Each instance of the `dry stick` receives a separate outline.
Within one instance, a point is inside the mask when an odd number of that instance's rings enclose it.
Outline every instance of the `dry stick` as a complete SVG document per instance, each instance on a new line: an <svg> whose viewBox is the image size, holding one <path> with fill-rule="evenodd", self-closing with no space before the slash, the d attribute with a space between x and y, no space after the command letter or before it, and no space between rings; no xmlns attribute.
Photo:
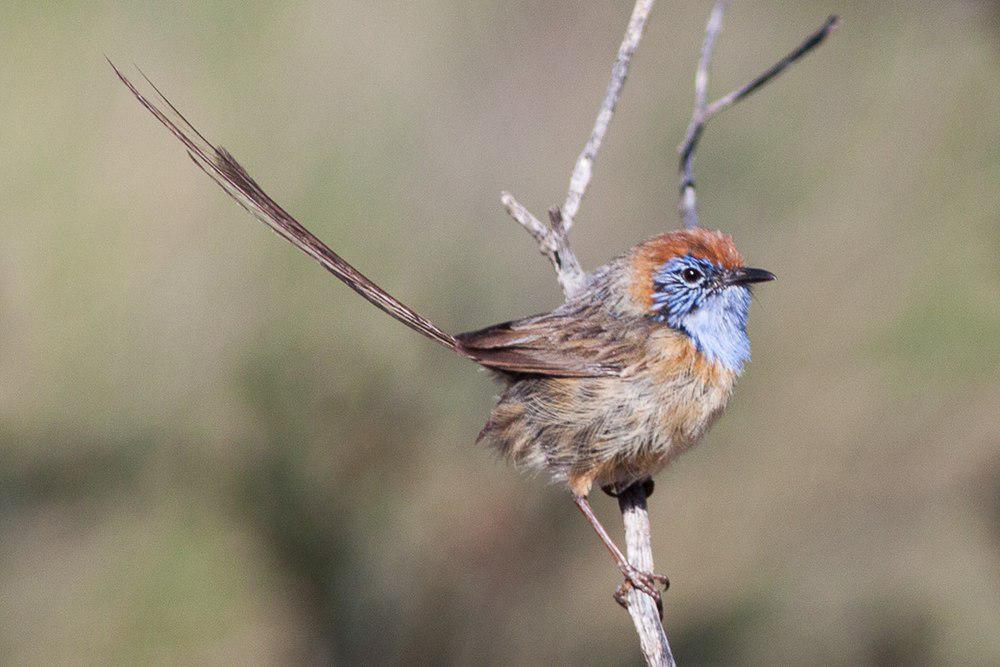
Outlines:
<svg viewBox="0 0 1000 667"><path fill-rule="evenodd" d="M575 255L569 247L566 235L557 227L551 227L542 223L523 206L509 192L502 192L501 201L510 215L526 229L538 243L540 251L549 258L556 272L557 279L567 299L580 291L585 283L586 276Z"/></svg>
<svg viewBox="0 0 1000 667"><path fill-rule="evenodd" d="M611 78L590 135L574 166L566 198L561 208L550 211L551 225L545 225L529 212L508 192L502 193L501 200L510 215L526 229L536 240L542 253L548 257L554 266L558 280L567 299L581 292L586 282L586 275L569 247L567 235L573 224L592 175L594 161L602 143L618 102L628 71L632 56L636 50L655 0L637 0L612 69Z"/></svg>
<svg viewBox="0 0 1000 667"><path fill-rule="evenodd" d="M642 483L633 485L619 494L618 501L625 529L627 553L630 563L639 570L652 572L654 567L651 543L651 529L646 504L647 493ZM627 607L636 627L643 653L649 665L666 666L674 666L675 662L666 636L656 603L646 594L629 586L626 595Z"/></svg>
<svg viewBox="0 0 1000 667"><path fill-rule="evenodd" d="M715 40L722 27L722 22L727 1L719 0L714 7L707 24L695 78L695 103L691 121L686 132L685 143L690 142L692 147L682 156L683 176L681 186L682 200L681 204L685 228L693 228L698 226L694 185L691 175L691 164L694 148L702 131L707 103L708 70L714 48Z"/></svg>
<svg viewBox="0 0 1000 667"><path fill-rule="evenodd" d="M753 80L710 104L706 104L707 96L708 67L711 59L715 39L721 29L726 0L718 0L707 25L695 82L695 105L685 137L678 149L680 156L680 185L681 197L679 206L685 229L698 227L697 205L693 172L693 158L704 128L708 120L748 96L780 74L788 67L819 45L839 26L839 17L830 16L819 29L813 33L795 49Z"/></svg>
<svg viewBox="0 0 1000 667"><path fill-rule="evenodd" d="M611 78L591 133L575 164L564 204L549 211L550 224L546 225L536 218L508 192L502 193L501 201L509 213L536 240L542 253L551 261L566 298L571 298L582 290L586 281L586 276L568 243L567 237L591 178L595 159L605 136L626 79L631 59L638 45L655 0L637 0L612 69ZM674 666L674 662L667 637L655 601L631 587L626 594L626 606L638 633L643 654L649 665ZM621 494L619 503L623 518L628 560L642 571L653 571L650 525L646 505L646 491L644 485L637 483Z"/></svg>
<svg viewBox="0 0 1000 667"><path fill-rule="evenodd" d="M642 36L643 30L655 0L639 0L635 6L612 69L612 74L596 120L590 136L575 164L566 198L561 210L563 225L566 232L571 228L583 197L592 175L594 160L606 133L626 79L631 59Z"/></svg>

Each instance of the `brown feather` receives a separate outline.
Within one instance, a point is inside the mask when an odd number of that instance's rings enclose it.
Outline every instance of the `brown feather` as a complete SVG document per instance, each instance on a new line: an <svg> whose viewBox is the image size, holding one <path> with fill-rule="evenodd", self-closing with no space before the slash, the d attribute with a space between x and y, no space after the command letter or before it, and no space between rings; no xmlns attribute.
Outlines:
<svg viewBox="0 0 1000 667"><path fill-rule="evenodd" d="M627 335L624 328L609 320L606 313L599 312L599 306L577 301L568 303L553 312L495 325L476 331L459 334L456 338L460 350L479 363L490 368L511 373L535 374L558 377L619 377L625 368L624 360L637 351L632 336Z"/></svg>
<svg viewBox="0 0 1000 667"><path fill-rule="evenodd" d="M178 139L183 143L195 164L210 177L244 208L282 237L316 260L331 273L378 308L414 330L452 350L456 350L456 342L454 338L389 294L340 257L312 234L271 198L264 191L228 151L212 144L195 128L186 119L149 79L142 75L158 96L162 104L157 105L144 96L128 78L109 61L116 74L143 106Z"/></svg>

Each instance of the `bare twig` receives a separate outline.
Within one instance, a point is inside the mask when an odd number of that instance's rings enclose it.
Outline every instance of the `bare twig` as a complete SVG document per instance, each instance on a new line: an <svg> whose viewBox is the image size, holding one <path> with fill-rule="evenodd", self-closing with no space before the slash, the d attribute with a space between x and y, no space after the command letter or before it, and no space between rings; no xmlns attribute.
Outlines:
<svg viewBox="0 0 1000 667"><path fill-rule="evenodd" d="M625 529L628 561L639 570L650 572L655 571L651 545L651 534L646 502L647 495L645 485L640 483L633 485L619 494L618 499ZM649 596L631 587L627 593L627 605L639 636L643 654L650 665L671 666L675 664L656 604Z"/></svg>
<svg viewBox="0 0 1000 667"><path fill-rule="evenodd" d="M637 47L655 0L637 0L612 69L612 74L590 135L574 166L565 202L560 208L550 212L551 225L545 225L532 215L509 193L503 193L501 199L508 212L539 242L541 253L550 258L567 300L581 291L586 281L586 276L571 249L567 238L592 175L594 161L605 136L622 91L632 57Z"/></svg>
<svg viewBox="0 0 1000 667"><path fill-rule="evenodd" d="M695 79L695 105L685 137L678 149L680 156L680 185L681 197L679 206L685 228L698 227L697 205L693 169L693 158L705 126L709 119L745 98L770 81L825 40L839 25L839 17L832 16L818 29L791 52L753 80L711 103L707 103L708 70L716 37L721 30L726 0L718 0L707 24L701 55Z"/></svg>
<svg viewBox="0 0 1000 667"><path fill-rule="evenodd" d="M501 201L510 215L528 231L536 241L542 254L548 257L555 269L557 278L567 298L582 290L586 277L575 255L569 247L566 235L557 227L544 224L533 215L508 192L502 192Z"/></svg>
<svg viewBox="0 0 1000 667"><path fill-rule="evenodd" d="M714 7L708 21L695 78L695 108L703 113L707 105L708 70L714 49L714 42L721 29L725 9L728 4L727 0L719 0Z"/></svg>
<svg viewBox="0 0 1000 667"><path fill-rule="evenodd" d="M594 161L599 150L618 102L628 71L631 60L642 36L645 25L655 0L638 0L634 8L624 37L612 68L612 75L590 136L575 164L566 198L561 210L565 231L570 230L592 175Z"/></svg>

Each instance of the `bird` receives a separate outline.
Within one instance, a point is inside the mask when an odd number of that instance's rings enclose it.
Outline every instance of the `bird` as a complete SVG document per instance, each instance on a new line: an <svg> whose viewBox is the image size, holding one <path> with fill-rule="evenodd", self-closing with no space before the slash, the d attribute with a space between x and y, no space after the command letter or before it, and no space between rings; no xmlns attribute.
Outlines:
<svg viewBox="0 0 1000 667"><path fill-rule="evenodd" d="M551 311L452 336L386 292L323 243L273 200L225 149L211 144L146 77L156 96L147 97L109 60L111 67L139 102L184 145L192 161L244 208L382 311L433 341L491 371L504 387L477 439L519 467L543 473L566 488L612 556L627 585L646 593L660 605L660 588L670 584L664 576L634 568L596 517L587 498L596 486L613 495L636 483L646 483L679 455L694 446L724 410L750 354L747 325L752 285L776 279L772 272L746 266L730 235L697 227L667 232L643 241L588 275L584 289Z"/></svg>

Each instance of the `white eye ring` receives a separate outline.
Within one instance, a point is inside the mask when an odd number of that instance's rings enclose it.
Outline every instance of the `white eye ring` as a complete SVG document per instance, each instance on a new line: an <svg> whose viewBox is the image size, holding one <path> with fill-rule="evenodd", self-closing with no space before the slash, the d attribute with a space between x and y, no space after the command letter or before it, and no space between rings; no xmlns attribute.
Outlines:
<svg viewBox="0 0 1000 667"><path fill-rule="evenodd" d="M704 280L704 276L701 271L694 268L688 267L683 270L681 274L682 280L689 285L698 285Z"/></svg>

